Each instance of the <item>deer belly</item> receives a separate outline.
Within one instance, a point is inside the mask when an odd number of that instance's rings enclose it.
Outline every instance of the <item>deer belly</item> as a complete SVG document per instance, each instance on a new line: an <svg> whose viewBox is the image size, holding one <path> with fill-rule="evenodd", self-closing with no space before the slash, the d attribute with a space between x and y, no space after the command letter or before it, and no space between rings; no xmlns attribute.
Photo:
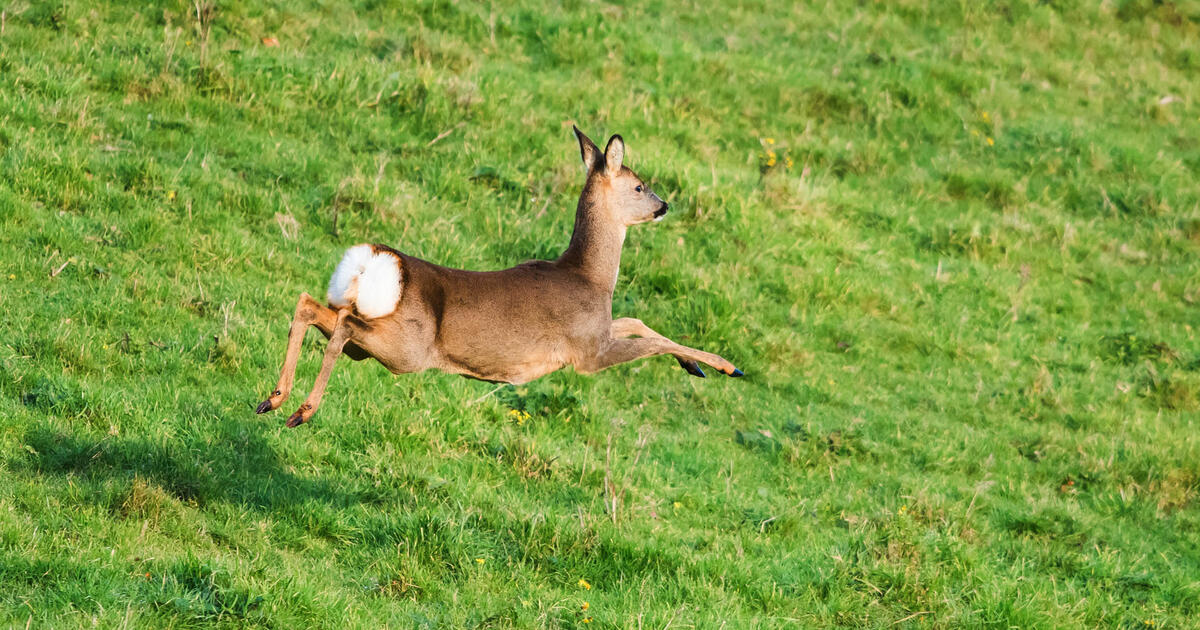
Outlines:
<svg viewBox="0 0 1200 630"><path fill-rule="evenodd" d="M560 344L552 343L535 343L526 346L518 347L504 345L492 346L483 352L460 353L456 356L446 356L446 365L442 368L446 371L481 380L517 384L523 384L562 368L567 362L567 354Z"/></svg>

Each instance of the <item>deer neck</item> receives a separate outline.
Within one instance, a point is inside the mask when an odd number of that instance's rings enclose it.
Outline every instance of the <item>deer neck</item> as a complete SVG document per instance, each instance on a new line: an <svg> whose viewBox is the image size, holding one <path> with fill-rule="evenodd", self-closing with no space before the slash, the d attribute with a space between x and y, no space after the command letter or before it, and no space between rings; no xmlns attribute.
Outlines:
<svg viewBox="0 0 1200 630"><path fill-rule="evenodd" d="M626 225L613 219L608 211L607 200L602 193L589 183L585 188L578 204L573 234L568 248L559 259L559 263L577 268L588 278L598 286L605 288L610 295L614 289L619 269L621 252L626 233Z"/></svg>

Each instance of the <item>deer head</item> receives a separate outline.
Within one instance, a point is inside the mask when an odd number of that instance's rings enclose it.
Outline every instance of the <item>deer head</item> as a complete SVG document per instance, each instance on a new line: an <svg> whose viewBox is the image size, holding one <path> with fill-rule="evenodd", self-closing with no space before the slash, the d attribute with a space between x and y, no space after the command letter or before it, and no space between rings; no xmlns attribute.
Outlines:
<svg viewBox="0 0 1200 630"><path fill-rule="evenodd" d="M579 142L582 159L587 172L587 183L584 188L590 196L595 209L604 218L624 226L660 220L664 217L669 207L635 172L623 165L625 145L621 135L612 135L603 153L582 131L575 127L574 131Z"/></svg>

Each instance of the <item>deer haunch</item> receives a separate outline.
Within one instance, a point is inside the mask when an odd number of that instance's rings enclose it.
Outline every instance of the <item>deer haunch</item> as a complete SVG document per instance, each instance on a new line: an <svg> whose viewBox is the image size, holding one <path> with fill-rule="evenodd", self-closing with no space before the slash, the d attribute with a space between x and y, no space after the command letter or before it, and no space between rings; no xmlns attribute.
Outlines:
<svg viewBox="0 0 1200 630"><path fill-rule="evenodd" d="M335 308L351 307L365 319L373 319L388 315L395 311L401 296L402 288L401 260L392 249L361 243L348 249L332 275L327 293L328 303Z"/></svg>

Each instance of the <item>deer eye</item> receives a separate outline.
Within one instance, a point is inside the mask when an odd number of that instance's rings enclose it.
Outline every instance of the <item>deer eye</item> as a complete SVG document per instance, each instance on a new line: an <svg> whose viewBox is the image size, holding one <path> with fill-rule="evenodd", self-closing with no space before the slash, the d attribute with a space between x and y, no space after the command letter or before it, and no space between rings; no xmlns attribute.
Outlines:
<svg viewBox="0 0 1200 630"><path fill-rule="evenodd" d="M643 191L643 187L640 185L639 185L635 187L636 192L640 193Z"/></svg>

